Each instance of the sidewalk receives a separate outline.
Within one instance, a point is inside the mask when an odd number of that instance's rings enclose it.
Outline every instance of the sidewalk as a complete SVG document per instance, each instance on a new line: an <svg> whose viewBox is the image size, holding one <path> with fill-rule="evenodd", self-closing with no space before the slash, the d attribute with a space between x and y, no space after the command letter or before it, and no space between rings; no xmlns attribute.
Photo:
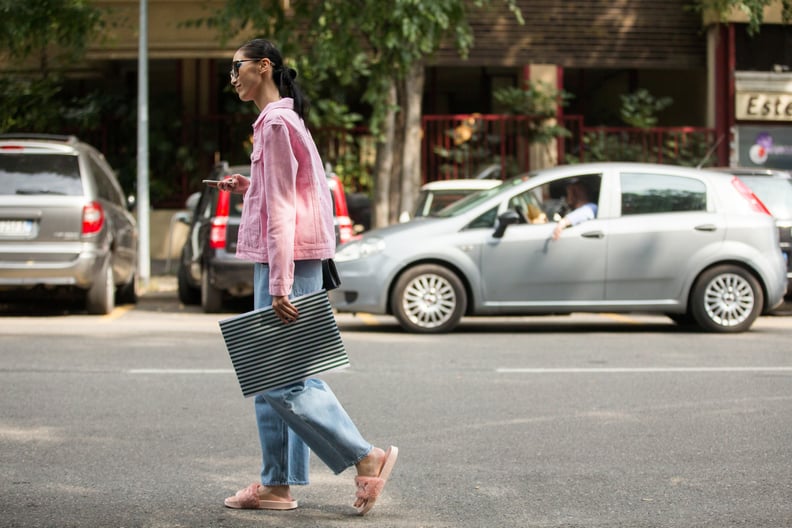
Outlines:
<svg viewBox="0 0 792 528"><path fill-rule="evenodd" d="M147 287L142 289L141 295L146 296L154 294L171 294L176 295L177 289L177 271L178 261L174 259L170 261L162 260L152 260L150 268L150 276Z"/></svg>

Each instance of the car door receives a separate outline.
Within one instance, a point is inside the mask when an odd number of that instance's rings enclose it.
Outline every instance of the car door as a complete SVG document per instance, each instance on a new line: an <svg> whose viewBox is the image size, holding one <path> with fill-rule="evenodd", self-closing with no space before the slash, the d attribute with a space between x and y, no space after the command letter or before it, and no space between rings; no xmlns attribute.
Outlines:
<svg viewBox="0 0 792 528"><path fill-rule="evenodd" d="M692 263L694 255L702 256L702 252L714 251L725 235L725 227L722 218L708 204L707 186L704 180L689 176L632 170L620 172L619 179L621 202L620 215L612 220L609 230L608 259L606 297L609 301L643 303L660 301L672 304L681 297L681 288L687 276L686 267Z"/></svg>
<svg viewBox="0 0 792 528"><path fill-rule="evenodd" d="M566 229L558 240L553 240L552 235L555 224L550 206L560 201L565 186L580 178L564 178L531 190L526 193L513 195L503 205L502 210L517 207L526 217L524 223L508 226L502 238L495 238L490 234L481 251L481 263L483 295L486 304L511 308L544 305L566 306L603 300L606 263L606 241L604 237L605 220L594 219ZM601 177L597 175L590 177L598 195ZM545 212L538 217L530 211L537 205Z"/></svg>
<svg viewBox="0 0 792 528"><path fill-rule="evenodd" d="M218 192L216 188L207 186L202 191L202 193L193 213L192 221L188 238L188 242L185 246L185 251L187 254L183 257L189 260L190 275L194 282L198 283L201 279L202 267L201 262L205 255L209 251L208 242L210 237L211 225L211 220L214 214L214 210L216 206Z"/></svg>
<svg viewBox="0 0 792 528"><path fill-rule="evenodd" d="M96 188L97 194L109 218L113 241L113 266L117 279L124 283L129 282L137 267L138 243L138 233L135 219L128 210L123 194L113 175L112 170L106 162L94 152L89 152L89 164Z"/></svg>

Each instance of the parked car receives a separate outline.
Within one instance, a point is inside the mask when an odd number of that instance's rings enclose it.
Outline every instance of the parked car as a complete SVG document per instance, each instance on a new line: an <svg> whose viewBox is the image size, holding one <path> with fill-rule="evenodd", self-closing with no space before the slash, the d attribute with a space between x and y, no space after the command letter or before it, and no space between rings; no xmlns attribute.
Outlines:
<svg viewBox="0 0 792 528"><path fill-rule="evenodd" d="M0 299L30 298L59 296L84 302L86 310L92 314L107 314L113 310L116 303L134 303L137 299L138 231L135 219L128 210L128 203L112 169L99 151L75 137L33 134L0 134Z"/></svg>
<svg viewBox="0 0 792 528"><path fill-rule="evenodd" d="M205 186L201 192L192 194L186 204L187 213L179 216L179 220L189 226L189 232L181 252L177 274L178 297L184 305L200 304L206 313L220 312L229 299L249 297L253 292L253 263L236 257L237 239L243 204L242 195L219 190L214 187ZM337 176L331 174L328 179L334 206L337 243L349 240L353 233L352 226L348 213L343 187ZM220 180L236 173L249 176L250 165L229 166L228 162L220 162L213 170L209 179Z"/></svg>
<svg viewBox="0 0 792 528"><path fill-rule="evenodd" d="M716 170L729 173L737 176L746 183L766 206L775 219L779 234L779 244L787 265L787 296L792 295L792 175L785 171L769 169L736 167L720 167L711 170Z"/></svg>
<svg viewBox="0 0 792 528"><path fill-rule="evenodd" d="M343 184L338 176L333 173L328 173L327 180L333 202L334 220L337 244L345 243L352 239L355 234L353 223L351 219L345 192Z"/></svg>
<svg viewBox="0 0 792 528"><path fill-rule="evenodd" d="M421 187L418 199L411 218L417 218L431 215L462 198L478 191L495 187L501 184L501 180L485 179L450 179L430 182L425 184ZM400 216L399 221L404 222L411 220L410 214L405 211Z"/></svg>
<svg viewBox="0 0 792 528"><path fill-rule="evenodd" d="M188 214L180 216L180 220L189 226L189 231L181 253L177 273L177 285L179 300L186 305L200 304L206 313L215 313L221 311L226 299L251 296L253 292L253 263L236 257L237 238L243 203L242 195L219 190L215 187L205 186L200 193L194 193L187 201ZM231 166L225 161L215 166L208 179L221 180L233 174L249 175L250 165Z"/></svg>
<svg viewBox="0 0 792 528"><path fill-rule="evenodd" d="M499 180L503 179L501 174L502 170L502 167L500 163L494 163L486 166L479 171L474 177L474 179L490 179Z"/></svg>
<svg viewBox="0 0 792 528"><path fill-rule="evenodd" d="M781 304L787 279L773 218L746 185L733 175L673 166L630 163L601 163L560 166L508 180L500 186L468 196L428 218L371 231L340 247L335 258L343 284L329 295L337 311L392 314L407 331L430 333L453 331L463 316L636 311L662 313L681 323L695 322L705 330L720 332L747 331L759 315ZM556 223L551 221L563 206L566 186L573 182L583 182L599 210L596 218L564 230L558 240L551 240ZM538 208L542 214L529 214Z"/></svg>

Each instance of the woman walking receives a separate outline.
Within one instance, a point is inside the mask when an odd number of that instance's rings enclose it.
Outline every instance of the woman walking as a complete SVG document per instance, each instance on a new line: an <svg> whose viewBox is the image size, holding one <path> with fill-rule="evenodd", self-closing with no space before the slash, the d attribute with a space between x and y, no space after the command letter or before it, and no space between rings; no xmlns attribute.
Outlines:
<svg viewBox="0 0 792 528"><path fill-rule="evenodd" d="M253 148L250 178L236 174L218 183L218 189L245 194L236 255L254 262L254 305L257 309L271 305L276 315L287 324L299 318L298 310L288 299L320 290L322 286L322 260L334 256L335 244L331 197L320 156L303 119L307 104L296 82L296 71L285 67L279 50L268 40L254 39L238 49L232 60L231 83L241 100L254 102L260 113L253 126ZM308 484L310 449L337 475L353 465L357 469L355 506L361 515L370 511L384 487L398 456L398 449L392 446L386 450L375 447L365 440L326 383L314 378L255 396L255 408L262 453L261 479L224 501L229 508L288 510L298 508L289 486Z"/></svg>

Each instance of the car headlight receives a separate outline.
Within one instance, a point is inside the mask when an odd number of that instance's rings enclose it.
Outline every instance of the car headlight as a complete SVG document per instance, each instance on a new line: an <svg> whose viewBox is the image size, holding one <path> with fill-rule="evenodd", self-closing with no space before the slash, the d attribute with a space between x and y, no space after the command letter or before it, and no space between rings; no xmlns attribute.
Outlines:
<svg viewBox="0 0 792 528"><path fill-rule="evenodd" d="M338 262L357 260L363 258L382 252L385 248L385 241L379 237L374 236L349 242L340 247L335 256L335 260Z"/></svg>

